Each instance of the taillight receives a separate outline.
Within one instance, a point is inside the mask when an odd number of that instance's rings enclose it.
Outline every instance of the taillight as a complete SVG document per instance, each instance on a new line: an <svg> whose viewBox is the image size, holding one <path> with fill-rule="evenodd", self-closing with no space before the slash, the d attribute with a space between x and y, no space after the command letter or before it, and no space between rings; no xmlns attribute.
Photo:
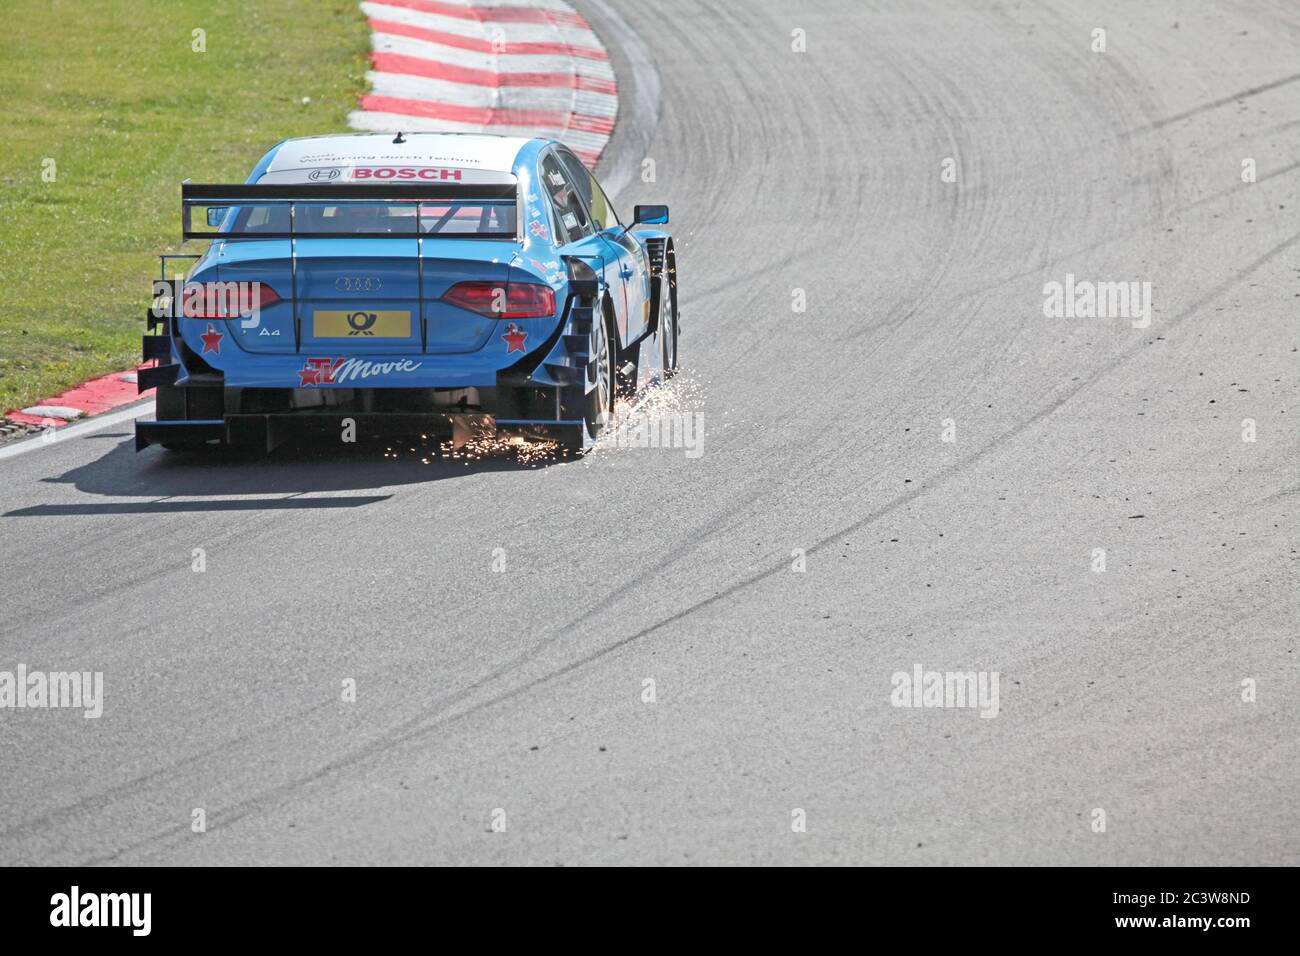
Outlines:
<svg viewBox="0 0 1300 956"><path fill-rule="evenodd" d="M258 283L259 293L258 309L263 308L280 301L280 297L272 287L264 283Z"/></svg>
<svg viewBox="0 0 1300 956"><path fill-rule="evenodd" d="M272 287L264 282L198 282L185 286L183 292L182 315L188 318L211 319L233 319L245 317L280 300L279 296Z"/></svg>
<svg viewBox="0 0 1300 956"><path fill-rule="evenodd" d="M442 300L458 307L490 318L509 319L549 316L555 314L555 298L553 290L548 286L531 283L506 283L487 281L471 281L454 284L443 296Z"/></svg>

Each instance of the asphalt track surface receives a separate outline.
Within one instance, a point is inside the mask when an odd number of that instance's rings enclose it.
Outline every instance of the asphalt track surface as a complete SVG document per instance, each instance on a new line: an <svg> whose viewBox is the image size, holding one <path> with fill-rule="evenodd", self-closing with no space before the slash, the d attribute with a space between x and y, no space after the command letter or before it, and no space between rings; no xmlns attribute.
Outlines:
<svg viewBox="0 0 1300 956"><path fill-rule="evenodd" d="M160 448L135 455L125 422L0 461L0 666L104 671L105 716L30 710L0 713L0 863L508 863L1275 864L1300 862L1297 407L1300 228L1300 10L1291 3L771 3L618 5L658 69L633 78L606 5L581 4L614 53L622 95L659 84L651 130L617 130L614 152L641 136L658 182L631 181L618 202L669 201L680 255L685 377L668 405L704 416L704 451L614 448L546 468L385 456L382 448L281 451L265 462L172 462ZM891 707L891 674L915 667L1000 673L1000 712ZM1153 320L1045 318L1043 286L1070 273L1083 280L1152 282ZM192 809L205 808L207 833L191 832ZM1097 26L1108 29L1106 53L1089 49ZM1242 159L1255 159L1257 182L1241 182ZM793 29L806 30L807 52L791 51ZM942 181L944 158L956 159L957 183ZM206 572L191 571L193 548L205 549Z"/></svg>

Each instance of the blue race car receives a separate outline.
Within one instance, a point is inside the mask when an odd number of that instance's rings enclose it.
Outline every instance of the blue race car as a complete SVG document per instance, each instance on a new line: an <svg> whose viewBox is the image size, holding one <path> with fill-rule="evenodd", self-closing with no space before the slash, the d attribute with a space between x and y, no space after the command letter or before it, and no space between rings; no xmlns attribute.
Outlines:
<svg viewBox="0 0 1300 956"><path fill-rule="evenodd" d="M553 141L468 134L402 133L318 136L284 141L264 155L243 185L182 184L183 238L212 241L183 282L158 284L143 356L159 364L139 371L139 390L156 387L156 420L136 422L136 446L251 445L268 451L288 437L304 433L369 437L430 433L460 443L478 436L541 438L575 449L587 448L613 412L616 396L671 377L677 367L678 311L673 239L661 229L633 227L668 223L667 206L637 206L631 224L623 225L596 179L567 147Z"/></svg>

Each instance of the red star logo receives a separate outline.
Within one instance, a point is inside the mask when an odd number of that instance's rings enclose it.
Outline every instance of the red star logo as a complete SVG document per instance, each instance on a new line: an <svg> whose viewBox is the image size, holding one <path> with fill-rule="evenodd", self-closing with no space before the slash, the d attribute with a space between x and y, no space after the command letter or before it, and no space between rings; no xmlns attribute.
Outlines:
<svg viewBox="0 0 1300 956"><path fill-rule="evenodd" d="M209 352L220 354L220 344L224 334L215 330L213 325L209 322L206 333L200 336L204 344L202 352L205 354Z"/></svg>
<svg viewBox="0 0 1300 956"><path fill-rule="evenodd" d="M548 230L546 225L539 220L535 220L530 223L530 231L532 235L545 240L548 235Z"/></svg>
<svg viewBox="0 0 1300 956"><path fill-rule="evenodd" d="M502 336L503 340L507 343L507 354L516 351L525 352L525 347L524 343L528 333L523 331L516 324L512 323L507 327L506 334Z"/></svg>
<svg viewBox="0 0 1300 956"><path fill-rule="evenodd" d="M337 370L343 363L343 359L332 360L328 358L309 358L302 369L298 373L300 377L300 387L306 387L310 385L330 384L334 382Z"/></svg>

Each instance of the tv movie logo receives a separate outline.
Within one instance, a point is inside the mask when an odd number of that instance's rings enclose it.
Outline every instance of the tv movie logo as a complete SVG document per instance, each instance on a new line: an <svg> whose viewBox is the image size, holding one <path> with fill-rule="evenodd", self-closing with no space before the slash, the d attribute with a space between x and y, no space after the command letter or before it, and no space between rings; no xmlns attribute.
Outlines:
<svg viewBox="0 0 1300 956"><path fill-rule="evenodd" d="M312 357L307 359L302 369L298 371L300 378L299 387L343 384L347 381L414 372L424 364L407 359L387 361L370 361L357 358L326 358Z"/></svg>

